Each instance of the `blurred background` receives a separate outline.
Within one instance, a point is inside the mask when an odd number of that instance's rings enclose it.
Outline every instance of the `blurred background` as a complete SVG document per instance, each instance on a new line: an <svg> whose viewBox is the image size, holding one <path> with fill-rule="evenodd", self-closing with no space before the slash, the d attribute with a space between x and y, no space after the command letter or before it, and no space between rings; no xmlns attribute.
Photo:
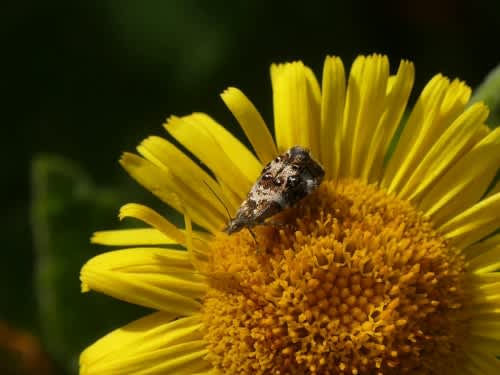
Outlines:
<svg viewBox="0 0 500 375"><path fill-rule="evenodd" d="M3 3L1 15L3 111L3 175L1 187L6 210L2 216L3 246L0 256L0 374L76 374L79 351L105 333L143 314L142 309L93 293L81 295L78 275L81 264L104 249L89 245L89 237L94 230L116 228L118 207L127 202L158 203L126 176L116 161L124 150L132 151L140 140L151 134L163 135L161 124L170 114L182 115L197 111L206 112L241 136L232 117L218 95L228 86L236 86L244 91L260 110L268 124L272 124L272 101L269 68L270 63L301 59L320 75L325 54L341 55L347 69L356 55L376 52L388 54L394 68L403 57L416 63L416 83L413 97L435 73L441 72L450 77L460 77L474 87L500 62L498 35L500 28L500 3L492 1L377 1L364 5L359 2L295 2L173 0L157 1L106 0L92 1L45 0Z"/></svg>

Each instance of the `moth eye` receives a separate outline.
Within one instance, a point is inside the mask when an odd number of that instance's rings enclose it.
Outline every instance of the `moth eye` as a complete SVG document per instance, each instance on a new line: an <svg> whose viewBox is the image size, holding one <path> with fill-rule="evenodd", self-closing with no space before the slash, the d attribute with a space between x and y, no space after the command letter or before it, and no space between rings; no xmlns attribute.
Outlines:
<svg viewBox="0 0 500 375"><path fill-rule="evenodd" d="M297 186L300 180L299 177L295 176L289 176L287 179L287 187L293 188L293 187Z"/></svg>
<svg viewBox="0 0 500 375"><path fill-rule="evenodd" d="M263 180L269 180L273 178L273 175L270 173L265 173L262 177Z"/></svg>
<svg viewBox="0 0 500 375"><path fill-rule="evenodd" d="M274 185L275 185L279 186L283 184L283 182L282 178L278 177L276 177L273 181Z"/></svg>

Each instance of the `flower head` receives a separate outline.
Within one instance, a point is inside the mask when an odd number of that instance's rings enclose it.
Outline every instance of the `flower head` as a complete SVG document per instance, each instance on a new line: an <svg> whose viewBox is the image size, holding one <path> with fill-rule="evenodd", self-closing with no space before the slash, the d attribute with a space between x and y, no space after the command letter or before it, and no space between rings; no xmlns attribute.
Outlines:
<svg viewBox="0 0 500 375"><path fill-rule="evenodd" d="M165 127L169 134L210 170L204 169L167 139L150 136L138 146L139 155L125 153L119 162L142 185L185 216L185 228L180 229L152 209L138 204L127 204L120 210L120 218L133 217L147 224L146 228L97 232L92 241L106 245L128 247L94 257L82 268L81 276L83 291L93 289L158 311L111 333L87 348L81 355L81 374L194 374L224 373L235 374L421 374L499 373L500 365L495 356L500 354L500 273L500 234L500 184L491 185L500 165L500 128L490 131L484 124L489 111L482 103L467 106L471 89L462 82L438 75L431 79L420 95L397 141L393 141L413 86L414 70L412 63L403 60L393 75L386 56L357 57L346 80L342 60L332 56L325 60L321 87L312 71L300 62L271 66L276 144L258 110L240 90L230 87L221 97L239 122L253 149L254 154L208 115L198 113L169 119ZM225 207L234 215L266 163L296 144L307 148L326 170L322 186L297 203L272 217L272 221L254 228L254 237L246 229L230 235L222 232L228 221ZM187 251L171 248L181 244Z"/></svg>

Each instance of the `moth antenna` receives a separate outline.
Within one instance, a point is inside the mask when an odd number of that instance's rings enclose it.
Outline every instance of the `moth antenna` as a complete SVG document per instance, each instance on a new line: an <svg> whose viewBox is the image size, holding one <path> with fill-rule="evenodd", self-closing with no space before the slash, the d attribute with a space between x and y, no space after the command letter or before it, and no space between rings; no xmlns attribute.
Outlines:
<svg viewBox="0 0 500 375"><path fill-rule="evenodd" d="M216 193L208 184L204 179L203 182L216 198L222 205L227 213L228 221L230 221L232 220L231 216L227 207L223 201Z"/></svg>

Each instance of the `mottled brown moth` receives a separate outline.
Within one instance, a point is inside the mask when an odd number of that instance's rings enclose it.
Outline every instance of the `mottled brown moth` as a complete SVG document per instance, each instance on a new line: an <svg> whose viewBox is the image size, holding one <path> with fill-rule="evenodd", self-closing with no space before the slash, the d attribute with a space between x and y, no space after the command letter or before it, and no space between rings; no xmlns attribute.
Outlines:
<svg viewBox="0 0 500 375"><path fill-rule="evenodd" d="M268 163L264 168L234 217L229 222L224 232L231 234L239 231L244 228L251 228L256 225L263 224L265 220L287 208L292 206L315 190L322 182L324 175L324 170L320 164L311 157L309 150L299 146L294 146Z"/></svg>

